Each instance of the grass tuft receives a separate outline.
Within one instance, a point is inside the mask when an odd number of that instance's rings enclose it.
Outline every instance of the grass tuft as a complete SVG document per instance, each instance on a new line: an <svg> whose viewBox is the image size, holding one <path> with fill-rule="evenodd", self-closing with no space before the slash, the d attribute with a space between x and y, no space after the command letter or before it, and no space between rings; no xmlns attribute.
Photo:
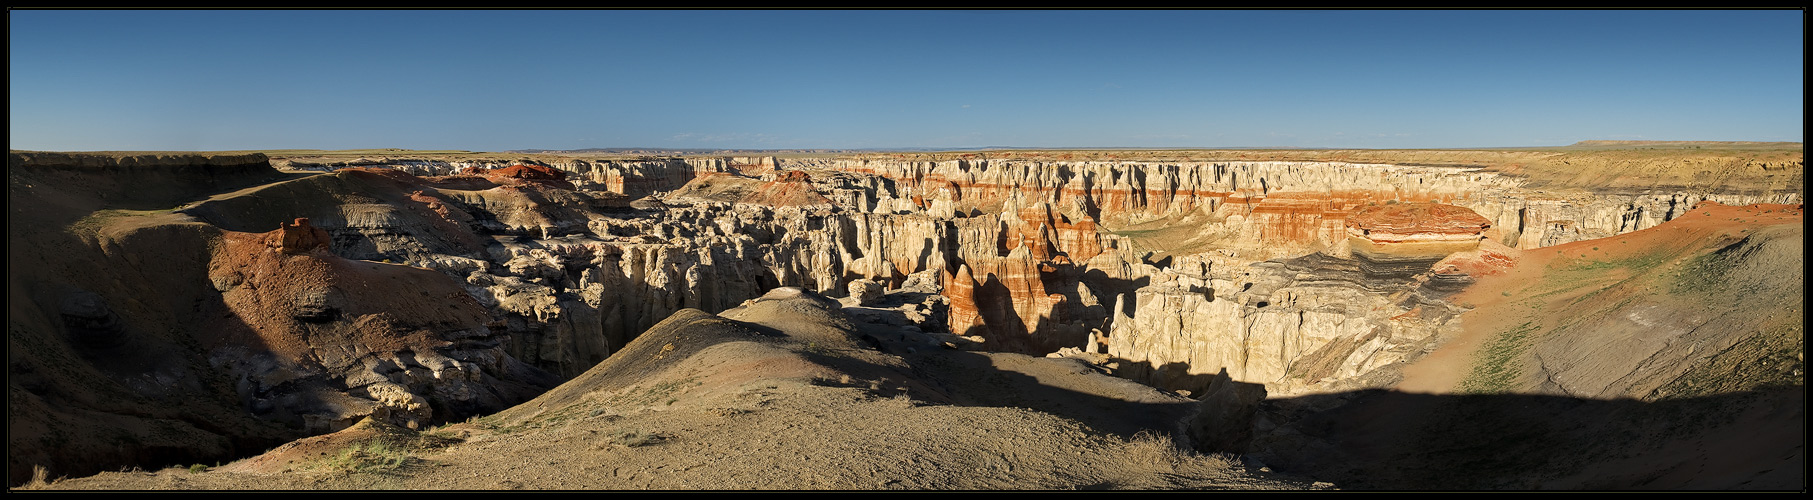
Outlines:
<svg viewBox="0 0 1813 500"><path fill-rule="evenodd" d="M1176 445L1172 439L1150 430L1142 430L1135 434L1128 442L1125 449L1127 457L1136 457L1136 462L1159 465L1165 467L1175 467L1184 461L1187 456L1185 451Z"/></svg>
<svg viewBox="0 0 1813 500"><path fill-rule="evenodd" d="M47 488L59 482L61 478L57 480L49 480L48 469L41 465L33 465L32 470L32 475L29 481L19 487L18 489L25 490L35 490Z"/></svg>

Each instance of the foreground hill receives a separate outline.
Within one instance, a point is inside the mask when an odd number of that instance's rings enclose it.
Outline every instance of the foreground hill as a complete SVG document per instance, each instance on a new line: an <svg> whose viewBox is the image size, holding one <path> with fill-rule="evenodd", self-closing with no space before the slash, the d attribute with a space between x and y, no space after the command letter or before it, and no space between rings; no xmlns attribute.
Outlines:
<svg viewBox="0 0 1813 500"><path fill-rule="evenodd" d="M1195 454L1178 449L1169 436L1196 408L1194 401L1099 373L1077 360L952 351L898 341L865 343L862 339L897 339L913 333L881 325L854 325L834 300L783 287L718 316L687 309L656 325L605 362L530 402L487 417L418 433L371 421L339 432L298 441L255 457L214 468L109 473L55 484L72 489L1245 489L1327 488L1325 484L1249 469L1233 456Z"/></svg>

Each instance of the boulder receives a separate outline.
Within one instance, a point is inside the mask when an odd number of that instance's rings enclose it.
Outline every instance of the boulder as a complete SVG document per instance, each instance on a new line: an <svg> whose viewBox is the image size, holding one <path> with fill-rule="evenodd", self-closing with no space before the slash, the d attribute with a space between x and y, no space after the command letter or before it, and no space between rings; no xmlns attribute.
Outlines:
<svg viewBox="0 0 1813 500"><path fill-rule="evenodd" d="M867 306L876 304L883 294L883 288L881 284L869 279L857 279L851 281L847 286L849 295L857 305Z"/></svg>

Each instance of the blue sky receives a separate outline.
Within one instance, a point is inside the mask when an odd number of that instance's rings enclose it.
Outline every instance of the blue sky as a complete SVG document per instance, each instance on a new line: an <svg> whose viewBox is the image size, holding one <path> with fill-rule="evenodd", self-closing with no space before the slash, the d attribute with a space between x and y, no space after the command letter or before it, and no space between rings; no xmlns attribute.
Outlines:
<svg viewBox="0 0 1813 500"><path fill-rule="evenodd" d="M1056 147L1270 147L1425 148L1562 145L1586 139L1801 141L1804 118L1804 13L1797 11L157 11L10 11L11 148L39 150L177 150L410 148L488 151L601 147L727 148Z"/></svg>

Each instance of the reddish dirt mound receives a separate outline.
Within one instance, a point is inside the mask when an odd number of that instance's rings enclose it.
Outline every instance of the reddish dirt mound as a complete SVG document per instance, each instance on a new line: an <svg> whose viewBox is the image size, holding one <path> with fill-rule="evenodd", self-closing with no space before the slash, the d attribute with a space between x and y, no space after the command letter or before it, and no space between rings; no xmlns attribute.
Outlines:
<svg viewBox="0 0 1813 500"><path fill-rule="evenodd" d="M807 174L799 171L789 171L770 182L763 182L754 190L740 200L743 203L759 204L770 206L810 206L829 205L830 201L814 189Z"/></svg>
<svg viewBox="0 0 1813 500"><path fill-rule="evenodd" d="M307 359L325 335L344 336L342 347L355 351L390 351L413 348L425 351L442 343L435 331L481 328L489 318L487 310L448 277L430 270L340 258L326 251L326 232L311 226L305 218L270 233L223 233L223 241L213 259L209 276L218 288L226 288L221 297L233 313L221 322L227 324L207 330L225 334L214 342L224 345L260 346L298 360ZM331 328L341 321L350 323L351 328Z"/></svg>
<svg viewBox="0 0 1813 500"><path fill-rule="evenodd" d="M517 164L509 167L487 171L486 175L490 177L502 177L531 180L565 180L566 172L550 167L538 165Z"/></svg>
<svg viewBox="0 0 1813 500"><path fill-rule="evenodd" d="M572 190L577 188L566 180L566 172L548 166L525 164L519 164L504 168L472 172L483 175L485 179L500 185L509 186L517 186L530 185L541 187L548 187Z"/></svg>
<svg viewBox="0 0 1813 500"><path fill-rule="evenodd" d="M787 171L775 180L782 182L810 182L810 177L805 171Z"/></svg>
<svg viewBox="0 0 1813 500"><path fill-rule="evenodd" d="M1475 278L1502 274L1514 267L1522 254L1518 249L1511 248L1490 239L1480 240L1479 247L1473 250L1453 253L1433 266L1438 274L1446 274L1461 273Z"/></svg>

